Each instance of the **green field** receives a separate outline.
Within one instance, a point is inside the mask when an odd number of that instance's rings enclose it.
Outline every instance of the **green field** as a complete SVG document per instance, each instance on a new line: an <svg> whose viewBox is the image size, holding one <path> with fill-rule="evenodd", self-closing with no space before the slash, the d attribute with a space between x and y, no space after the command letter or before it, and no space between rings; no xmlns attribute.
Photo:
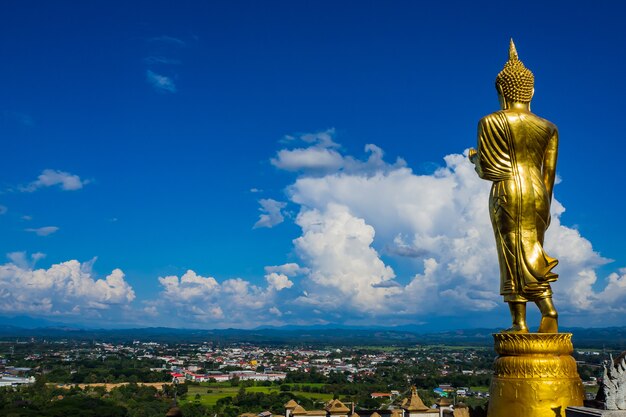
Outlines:
<svg viewBox="0 0 626 417"><path fill-rule="evenodd" d="M353 348L356 349L374 351L384 351L389 352L398 350L403 349L407 349L407 347L390 346L362 345L358 345Z"/></svg>
<svg viewBox="0 0 626 417"><path fill-rule="evenodd" d="M182 402L193 402L198 401L205 406L214 406L219 399L236 396L240 388L238 387L232 387L227 383L203 383L199 386L193 385L188 386L187 398ZM329 401L333 398L333 394L327 393L315 393L299 391L290 391L292 394L324 402ZM261 392L267 394L280 392L279 386L254 386L252 387L246 387L246 392ZM291 386L295 385L302 386L314 386L319 387L325 385L321 383L303 383L301 384L286 384ZM196 394L201 397L196 399Z"/></svg>
<svg viewBox="0 0 626 417"><path fill-rule="evenodd" d="M288 383L284 385L288 385L291 387L298 385L296 386L301 386L318 387L322 387L327 384L323 383Z"/></svg>
<svg viewBox="0 0 626 417"><path fill-rule="evenodd" d="M474 350L483 350L494 349L488 346L474 345L461 345L457 346L455 345L433 344L428 344L426 345L422 345L422 348L427 348L433 350L438 349L444 351L453 351Z"/></svg>
<svg viewBox="0 0 626 417"><path fill-rule="evenodd" d="M221 388L214 387L208 388L205 386L189 386L188 389L187 398L185 402L194 402L196 394L200 395L199 401L206 406L212 406L216 404L219 399L227 397L235 397L239 389L238 387L219 387ZM206 392L210 389L210 393Z"/></svg>
<svg viewBox="0 0 626 417"><path fill-rule="evenodd" d="M333 394L329 393L315 393L299 391L292 391L293 394L304 397L317 400L326 402L332 400L333 398Z"/></svg>

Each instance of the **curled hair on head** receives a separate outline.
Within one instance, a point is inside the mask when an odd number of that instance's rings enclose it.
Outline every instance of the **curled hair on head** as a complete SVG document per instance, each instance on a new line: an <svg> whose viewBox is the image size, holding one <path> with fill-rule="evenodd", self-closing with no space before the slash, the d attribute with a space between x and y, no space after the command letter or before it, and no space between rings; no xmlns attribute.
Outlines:
<svg viewBox="0 0 626 417"><path fill-rule="evenodd" d="M532 100L534 85L534 76L532 72L524 66L524 64L519 59L513 40L511 38L509 53L509 59L505 64L501 72L497 75L495 83L497 88L506 99L517 102L528 103Z"/></svg>

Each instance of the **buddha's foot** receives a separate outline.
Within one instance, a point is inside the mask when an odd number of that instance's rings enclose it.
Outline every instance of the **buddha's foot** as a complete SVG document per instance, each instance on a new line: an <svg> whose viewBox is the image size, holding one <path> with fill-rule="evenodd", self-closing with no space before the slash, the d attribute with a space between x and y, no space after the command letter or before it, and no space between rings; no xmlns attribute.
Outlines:
<svg viewBox="0 0 626 417"><path fill-rule="evenodd" d="M510 328L502 331L502 333L528 333L529 331L527 327L527 326L518 325L514 325Z"/></svg>
<svg viewBox="0 0 626 417"><path fill-rule="evenodd" d="M552 317L548 317L544 316L545 317L542 317L538 331L538 333L558 333L558 322L556 318Z"/></svg>

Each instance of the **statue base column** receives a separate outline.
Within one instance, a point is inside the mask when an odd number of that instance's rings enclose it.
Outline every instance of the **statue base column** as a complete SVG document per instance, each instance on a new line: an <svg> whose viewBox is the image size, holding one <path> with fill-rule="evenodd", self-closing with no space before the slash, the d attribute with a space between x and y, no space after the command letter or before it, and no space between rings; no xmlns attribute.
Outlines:
<svg viewBox="0 0 626 417"><path fill-rule="evenodd" d="M573 348L571 341L571 333L499 333L494 335L495 349L499 356L495 359L494 370L490 390L488 417L564 417L567 406L582 406L584 397L582 382L577 372L576 362L571 355Z"/></svg>

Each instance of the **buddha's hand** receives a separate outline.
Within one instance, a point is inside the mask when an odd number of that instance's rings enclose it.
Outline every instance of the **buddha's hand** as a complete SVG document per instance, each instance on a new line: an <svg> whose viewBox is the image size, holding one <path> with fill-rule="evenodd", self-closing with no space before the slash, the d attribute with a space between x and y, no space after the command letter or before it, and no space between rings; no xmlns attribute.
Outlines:
<svg viewBox="0 0 626 417"><path fill-rule="evenodd" d="M474 148L470 148L469 150L468 157L471 163L472 162L474 165L476 162L476 160L478 156L478 153Z"/></svg>

